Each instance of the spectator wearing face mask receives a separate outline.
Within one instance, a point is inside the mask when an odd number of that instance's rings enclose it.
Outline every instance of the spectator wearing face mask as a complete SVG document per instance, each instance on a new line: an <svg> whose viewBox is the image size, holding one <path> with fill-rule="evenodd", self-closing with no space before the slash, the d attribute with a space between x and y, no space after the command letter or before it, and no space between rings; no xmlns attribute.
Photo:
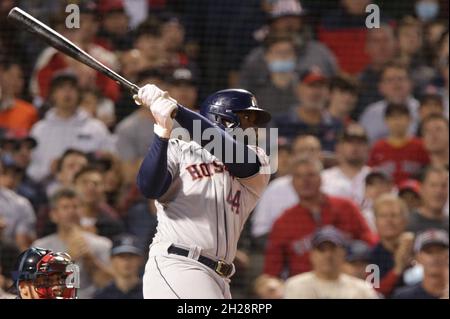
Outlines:
<svg viewBox="0 0 450 319"><path fill-rule="evenodd" d="M241 76L239 86L253 92L258 99L259 104L267 110L273 115L285 112L298 101L295 92L295 87L297 82L296 67L296 47L293 36L286 34L271 34L265 41L265 55L264 55L266 66L269 71L266 78L256 74L247 77Z"/></svg>

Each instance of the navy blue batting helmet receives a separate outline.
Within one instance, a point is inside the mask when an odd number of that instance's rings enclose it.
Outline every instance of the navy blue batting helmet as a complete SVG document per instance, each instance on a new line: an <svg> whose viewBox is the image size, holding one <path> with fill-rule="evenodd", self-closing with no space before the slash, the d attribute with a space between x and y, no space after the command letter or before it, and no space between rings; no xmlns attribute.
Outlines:
<svg viewBox="0 0 450 319"><path fill-rule="evenodd" d="M201 114L222 128L235 128L240 126L240 121L237 113L245 111L252 111L257 112L257 125L262 126L266 124L270 121L271 117L270 113L269 113L258 106L255 96L251 93L242 89L225 89L217 92L209 96L202 104L200 110Z"/></svg>

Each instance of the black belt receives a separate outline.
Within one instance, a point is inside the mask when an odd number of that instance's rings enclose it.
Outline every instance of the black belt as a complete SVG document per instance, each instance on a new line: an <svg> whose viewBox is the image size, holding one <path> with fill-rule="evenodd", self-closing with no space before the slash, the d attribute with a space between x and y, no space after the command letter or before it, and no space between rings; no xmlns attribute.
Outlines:
<svg viewBox="0 0 450 319"><path fill-rule="evenodd" d="M199 262L205 265L213 270L218 274L223 277L227 277L230 276L233 270L233 265L220 260L217 261L204 256L200 255L198 259ZM179 247L172 245L168 248L168 253L170 254L174 254L186 257L188 257L189 253L189 250Z"/></svg>

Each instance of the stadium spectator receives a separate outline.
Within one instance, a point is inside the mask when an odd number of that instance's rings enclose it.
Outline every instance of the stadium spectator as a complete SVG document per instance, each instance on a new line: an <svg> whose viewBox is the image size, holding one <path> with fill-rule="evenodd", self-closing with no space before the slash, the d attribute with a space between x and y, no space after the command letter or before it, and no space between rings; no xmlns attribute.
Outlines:
<svg viewBox="0 0 450 319"><path fill-rule="evenodd" d="M347 125L352 122L350 116L354 109L358 98L358 89L357 82L352 79L352 78L341 75L331 78L329 86L330 86L329 91L330 89L329 100L327 110L332 117Z"/></svg>
<svg viewBox="0 0 450 319"><path fill-rule="evenodd" d="M139 272L143 262L144 253L139 246L137 238L129 235L121 235L114 239L111 251L111 266L113 277L113 281L105 287L95 293L94 299L143 299L142 285L142 281L139 276Z"/></svg>
<svg viewBox="0 0 450 319"><path fill-rule="evenodd" d="M369 284L363 280L343 273L342 270L345 260L347 242L343 234L338 230L331 226L326 226L315 233L311 240L311 249L310 258L312 266L312 271L297 275L290 278L286 281L285 296L286 299L374 299L378 298L377 294Z"/></svg>
<svg viewBox="0 0 450 319"><path fill-rule="evenodd" d="M449 178L448 170L442 168L430 166L426 169L422 175L420 191L421 201L422 199L421 205L417 210L411 213L408 229L416 234L431 228L436 229L442 229L448 232L449 230L449 218L445 211L448 207L448 200Z"/></svg>
<svg viewBox="0 0 450 319"><path fill-rule="evenodd" d="M407 206L409 211L414 211L418 209L421 204L420 191L420 181L413 179L409 179L402 182L398 187L398 194L399 198L403 200Z"/></svg>
<svg viewBox="0 0 450 319"><path fill-rule="evenodd" d="M336 155L339 165L327 169L322 172L322 191L331 196L337 196L346 198L353 201L358 207L362 207L365 193L365 182L366 176L370 173L371 169L365 164L367 160L369 151L368 140L363 128L357 124L353 124L345 128L338 141L336 148Z"/></svg>
<svg viewBox="0 0 450 319"><path fill-rule="evenodd" d="M380 278L380 286L376 289L386 297L389 297L396 287L404 285L403 276L406 269L411 266L413 255L412 251L414 238L413 234L406 231L408 220L409 212L407 207L403 201L393 194L384 194L377 199L374 204L375 224L380 238L378 243L372 250L370 254L370 263L378 266Z"/></svg>
<svg viewBox="0 0 450 319"><path fill-rule="evenodd" d="M282 299L284 294L284 284L279 278L271 276L263 274L256 278L253 284L253 293L257 299Z"/></svg>
<svg viewBox="0 0 450 319"><path fill-rule="evenodd" d="M307 22L302 18L304 14L304 10L298 1L294 0L278 0L273 4L269 19L268 33L287 33L294 36L297 46L296 69L299 73L303 73L313 67L318 68L328 77L335 75L338 69L336 60L333 54L326 46L319 42L311 39L307 31L308 27ZM265 59L265 50L262 44L249 52L245 58L240 71L240 82L248 87L257 87L256 84L265 81L270 78L269 74L270 72ZM263 39L267 33L263 31Z"/></svg>
<svg viewBox="0 0 450 319"><path fill-rule="evenodd" d="M448 171L449 165L449 124L448 119L441 115L431 115L423 120L421 127L421 132L425 148L430 156L431 165L446 168Z"/></svg>
<svg viewBox="0 0 450 319"><path fill-rule="evenodd" d="M408 128L411 122L411 116L407 106L403 104L397 104L389 103L385 109L385 121L388 128L388 135L386 139L381 139L373 145L369 158L368 165L387 174L392 177L396 185L409 178L414 177L420 173L421 169L429 163L429 156L423 145L422 140L408 135Z"/></svg>
<svg viewBox="0 0 450 319"><path fill-rule="evenodd" d="M423 121L428 117L432 115L444 115L444 108L443 101L441 96L437 94L425 94L418 100L420 101L419 110L419 117L420 123L419 136L422 125Z"/></svg>
<svg viewBox="0 0 450 319"><path fill-rule="evenodd" d="M19 195L13 191L0 185L0 218L4 224L2 233L4 238L14 242L21 250L27 249L35 238L36 234L36 217L33 209L28 199ZM2 177L5 173L3 166L0 162L0 177Z"/></svg>
<svg viewBox="0 0 450 319"><path fill-rule="evenodd" d="M276 115L288 111L288 109L297 103L297 98L295 94L295 89L297 84L298 78L296 71L296 46L294 37L289 34L270 34L264 42L265 66L268 70L266 79L261 76L253 77L245 77L241 76L239 86L252 92L257 97L259 104L273 115Z"/></svg>
<svg viewBox="0 0 450 319"><path fill-rule="evenodd" d="M381 72L384 65L393 59L396 53L397 45L393 27L388 24L383 24L378 28L372 28L367 31L365 50L369 57L370 63L362 72L359 76L358 79L360 83L360 92L357 105L353 112L352 117L357 120L365 110L367 106L383 98L378 89L378 83L380 82Z"/></svg>
<svg viewBox="0 0 450 319"><path fill-rule="evenodd" d="M343 123L333 118L326 112L325 108L328 98L328 80L320 70L316 69L311 69L301 75L299 84L297 85L296 92L300 103L289 111L275 117L273 121L273 126L278 127L280 135L288 138L292 138L301 134L308 134L316 136L320 139L322 145L322 149L328 151L334 151L335 144L338 136L343 128Z"/></svg>
<svg viewBox="0 0 450 319"><path fill-rule="evenodd" d="M264 268L264 273L280 277L291 276L311 270L309 255L312 234L319 228L328 225L334 226L347 233L350 238L364 240L370 244L374 242L374 237L357 207L349 200L324 194L320 191L321 185L321 164L315 160L301 157L293 164L293 182L294 188L301 199L300 203L286 210L275 222L270 233L265 255Z"/></svg>
<svg viewBox="0 0 450 319"><path fill-rule="evenodd" d="M21 64L19 62L7 61L0 61L0 128L12 131L17 134L27 134L30 130L32 126L38 119L38 114L36 108L21 98L24 85L24 76Z"/></svg>
<svg viewBox="0 0 450 319"><path fill-rule="evenodd" d="M100 120L111 132L116 124L115 105L110 99L104 97L101 92L95 89L84 89L81 94L80 109L88 113L91 117Z"/></svg>
<svg viewBox="0 0 450 319"><path fill-rule="evenodd" d="M285 210L298 203L300 199L294 188L292 174L292 167L290 167L288 175L283 176L272 181L265 190L252 215L252 236L256 238L267 235L270 231L274 222ZM292 166L292 159L301 156L306 156L317 161L321 161L321 147L320 142L316 137L309 135L300 135L292 142L291 159L289 166Z"/></svg>
<svg viewBox="0 0 450 319"><path fill-rule="evenodd" d="M119 98L120 90L118 85L114 80L59 52L51 46L42 51L36 61L35 68L31 82L31 89L34 97L45 100L49 97L51 89L51 79L58 73L64 71L70 71L75 73L79 79L80 87L85 88L96 88L101 91L103 95L114 101ZM118 70L118 60L114 53L95 43L96 31L98 24L95 15L95 7L89 3L80 7L80 12L84 17L83 23L80 23L80 28L65 28L66 12L60 13L59 22L65 30L65 35L83 49L95 58L113 69Z"/></svg>
<svg viewBox="0 0 450 319"><path fill-rule="evenodd" d="M80 268L80 281L79 298L85 299L91 298L97 288L105 286L111 278L111 273L109 269L111 242L107 238L96 235L90 232L83 231L80 225L79 214L80 205L78 196L73 190L63 188L53 195L51 199L51 219L57 226L57 232L37 240L33 244L33 246L56 251L66 251Z"/></svg>
<svg viewBox="0 0 450 319"><path fill-rule="evenodd" d="M418 110L419 102L411 96L412 92L412 85L409 73L407 68L395 62L386 64L381 72L378 84L379 90L383 97L383 100L368 105L359 120L361 125L365 128L371 144L388 135L388 128L384 120L384 116L388 104L403 104L407 106L410 114L410 120L408 133L412 135L417 131L418 123Z"/></svg>
<svg viewBox="0 0 450 319"><path fill-rule="evenodd" d="M370 263L370 247L364 242L359 240L355 240L349 242L347 246L346 253L345 262L342 267L342 272L348 275L364 280L366 280L367 276L370 272L368 267Z"/></svg>
<svg viewBox="0 0 450 319"><path fill-rule="evenodd" d="M416 19L410 16L402 19L397 28L397 35L399 47L398 56L397 58L399 62L408 67L413 84L416 92L422 92L425 87L431 82L435 75L435 70L426 64L424 53L423 25Z"/></svg>
<svg viewBox="0 0 450 319"><path fill-rule="evenodd" d="M417 262L423 266L423 281L410 287L405 287L397 289L393 295L393 299L438 299L444 297L445 291L448 287L449 255L449 245L448 232L434 229L430 229L417 236L414 247Z"/></svg>
<svg viewBox="0 0 450 319"><path fill-rule="evenodd" d="M98 151L103 150L110 151L114 150L112 137L105 126L98 120L90 118L87 113L79 109L78 105L80 96L80 92L77 79L73 74L67 73L60 73L55 76L51 83L50 99L52 107L46 114L44 119L41 120L34 125L31 132L31 136L35 138L38 143L32 154L32 161L28 169L29 176L36 181L41 181L49 175L52 162L70 148L74 148L86 152Z"/></svg>
<svg viewBox="0 0 450 319"><path fill-rule="evenodd" d="M199 106L197 105L198 91L198 82L193 73L193 71L187 68L176 68L172 73L168 80L168 91L170 96L176 100L179 104L184 106L192 110L198 110Z"/></svg>
<svg viewBox="0 0 450 319"><path fill-rule="evenodd" d="M94 166L85 166L76 173L73 180L73 184L75 189L79 195L80 206L78 211L80 218L80 224L83 229L94 233L104 237L111 238L120 234L125 230L117 212L105 202L104 176L100 170Z"/></svg>
<svg viewBox="0 0 450 319"><path fill-rule="evenodd" d="M67 149L62 155L56 162L55 173L53 177L46 182L46 193L49 198L60 188L67 188L73 185L73 181L74 177L82 168L88 164L88 160L87 156L84 152L73 149Z"/></svg>
<svg viewBox="0 0 450 319"><path fill-rule="evenodd" d="M6 226L3 216L0 216L0 299L7 296L1 294L6 294L4 291L9 289L13 284L13 279L12 275L15 268L15 263L20 253L18 248L13 241L5 239L3 236L3 231Z"/></svg>
<svg viewBox="0 0 450 319"><path fill-rule="evenodd" d="M164 55L164 47L162 42L161 33L161 22L154 17L150 17L140 24L137 28L135 34L134 46L133 47L141 52L145 60L146 67L151 68L160 68L166 66L168 61Z"/></svg>
<svg viewBox="0 0 450 319"><path fill-rule="evenodd" d="M128 16L124 6L123 1L119 0L119 1L113 0L115 1L102 1L99 5L98 9L101 19L101 25L98 34L98 38L104 43L106 47L113 51L124 51L132 47L132 40L133 38L128 27L130 18Z"/></svg>
<svg viewBox="0 0 450 319"><path fill-rule="evenodd" d="M331 49L336 56L340 69L344 72L351 74L358 74L368 63L369 58L364 50L366 39L366 34L368 29L366 26L366 17L367 19L366 7L370 4L371 0L361 0L357 1L347 0L339 1L338 7L334 10L330 10L321 20L319 28L319 39ZM356 50L360 54L353 54Z"/></svg>
<svg viewBox="0 0 450 319"><path fill-rule="evenodd" d="M134 111L120 122L117 126L115 132L117 139L117 149L118 155L124 164L124 174L126 177L126 183L130 184L134 183L140 163L146 154L152 142L154 136L153 127L153 118L151 113L148 109L143 107L136 109L134 102L131 102ZM139 73L137 84L141 86L151 82L165 91L168 87L164 75L159 69L147 69ZM132 100L131 95L128 104Z"/></svg>
<svg viewBox="0 0 450 319"><path fill-rule="evenodd" d="M40 206L45 204L47 200L45 192L41 184L35 182L26 174L26 170L30 163L32 150L38 145L35 139L26 135L17 135L7 132L5 137L0 137L0 149L3 149L0 153L0 159L6 167L15 168L11 171L15 174L15 185L12 189L18 194L28 199L37 213Z"/></svg>

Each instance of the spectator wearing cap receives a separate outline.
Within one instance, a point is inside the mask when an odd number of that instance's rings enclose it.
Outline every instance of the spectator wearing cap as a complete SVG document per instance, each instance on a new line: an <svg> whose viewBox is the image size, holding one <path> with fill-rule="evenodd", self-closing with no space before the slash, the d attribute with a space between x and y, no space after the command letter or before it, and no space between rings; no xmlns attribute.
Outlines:
<svg viewBox="0 0 450 319"><path fill-rule="evenodd" d="M258 99L259 104L273 115L279 114L288 111L288 109L297 103L297 98L295 94L295 89L298 79L296 72L296 46L294 37L289 34L277 34L271 34L266 38L264 43L266 68L268 69L267 78L260 77L240 78L239 86L252 92Z"/></svg>
<svg viewBox="0 0 450 319"><path fill-rule="evenodd" d="M355 204L347 199L326 195L321 192L321 163L312 159L300 157L294 162L292 170L294 188L300 200L298 204L284 211L282 215L276 220L271 230L266 248L264 266L264 273L274 276L282 277L294 275L311 270L309 255L312 234L318 229L326 225L332 225L347 233L350 238L363 240L371 244L376 240Z"/></svg>
<svg viewBox="0 0 450 319"><path fill-rule="evenodd" d="M296 93L300 103L287 112L275 117L273 121L273 126L279 128L279 134L288 138L292 138L300 134L308 134L317 136L320 140L324 151L334 151L336 141L343 128L343 123L333 118L326 112L325 108L328 98L329 91L328 88L328 78L318 69L312 68L301 75L299 83L296 88Z"/></svg>
<svg viewBox="0 0 450 319"><path fill-rule="evenodd" d="M287 209L297 204L300 200L293 184L292 167L292 161L300 156L307 157L319 162L321 161L321 147L320 142L316 137L309 135L300 135L293 140L290 153L289 174L275 179L271 181L261 197L252 215L252 236L255 238L264 238L269 234L273 224L281 215Z"/></svg>
<svg viewBox="0 0 450 319"><path fill-rule="evenodd" d="M398 288L393 295L393 299L438 299L444 297L448 288L449 256L449 235L446 231L434 229L430 229L417 236L414 246L415 257L417 261L423 268L423 280L419 283L409 287Z"/></svg>
<svg viewBox="0 0 450 319"><path fill-rule="evenodd" d="M133 103L132 107L134 111L120 122L117 126L115 132L117 139L117 150L119 158L124 162L124 174L126 178L126 183L131 184L135 184L135 179L141 162L146 154L150 146L154 136L153 127L153 117L149 109L141 107L137 109L131 97L127 103ZM137 85L142 86L148 83L156 85L163 90L168 90L168 85L163 72L159 69L145 69L138 74ZM122 105L117 107L122 108Z"/></svg>
<svg viewBox="0 0 450 319"><path fill-rule="evenodd" d="M342 269L345 262L346 250L347 241L344 234L337 229L331 226L326 226L314 233L311 242L311 249L310 258L312 266L312 271L297 275L290 278L286 281L285 296L286 299L374 299L378 298L377 294L370 284L363 280L343 273Z"/></svg>
<svg viewBox="0 0 450 319"><path fill-rule="evenodd" d="M449 228L449 218L445 211L448 210L448 199L449 177L448 169L430 166L423 173L421 177L420 193L421 201L421 206L411 214L408 229L416 234L431 228L438 229L442 229L448 232Z"/></svg>
<svg viewBox="0 0 450 319"><path fill-rule="evenodd" d="M35 213L28 199L7 188L0 184L0 219L4 225L2 228L3 237L15 243L20 250L26 250L35 238L36 234L36 218ZM4 180L7 173L0 161L0 180Z"/></svg>
<svg viewBox="0 0 450 319"><path fill-rule="evenodd" d="M421 169L429 163L429 156L423 145L422 140L418 138L409 136L408 132L408 128L411 122L411 116L407 106L403 104L387 104L384 115L386 124L388 128L388 135L385 139L381 139L373 145L369 158L368 165L374 168L382 171L391 176L398 186L402 181L415 176L420 173Z"/></svg>
<svg viewBox="0 0 450 319"><path fill-rule="evenodd" d="M421 134L424 144L424 146L428 153L431 161L431 165L446 168L448 171L449 165L449 123L448 119L441 115L431 115L425 118L421 124Z"/></svg>
<svg viewBox="0 0 450 319"><path fill-rule="evenodd" d="M345 129L336 146L336 155L339 165L327 169L322 172L322 191L329 195L343 197L353 201L357 206L361 208L364 202L365 188L365 179L371 170L366 164L368 156L369 149L367 137L362 127L357 124L352 124Z"/></svg>
<svg viewBox="0 0 450 319"><path fill-rule="evenodd" d="M113 138L103 123L96 119L91 118L87 113L79 109L80 93L77 77L70 73L60 73L52 80L50 96L49 100L52 106L43 119L36 123L32 128L31 135L38 143L37 147L33 150L32 161L27 171L30 177L36 181L41 181L49 175L51 166L53 161L63 154L66 149L73 148L86 152L101 151L114 151L114 147Z"/></svg>
<svg viewBox="0 0 450 319"><path fill-rule="evenodd" d="M357 240L348 242L345 260L345 262L342 267L342 271L346 274L363 280L366 280L368 272L367 273L368 268L367 267L370 263L370 253L371 249L367 243Z"/></svg>
<svg viewBox="0 0 450 319"><path fill-rule="evenodd" d="M111 250L111 265L113 276L113 281L105 287L97 291L92 299L143 299L142 285L142 281L139 275L143 262L144 253L139 246L137 238L130 235L121 235L113 240L113 244Z"/></svg>
<svg viewBox="0 0 450 319"><path fill-rule="evenodd" d="M380 238L378 243L372 250L370 254L370 263L376 265L379 270L380 280L379 287L375 288L386 297L389 297L395 288L404 285L404 274L406 269L411 267L412 257L412 250L414 238L413 234L406 231L409 216L409 212L407 207L403 201L393 194L383 194L376 200L374 204L375 224Z"/></svg>
<svg viewBox="0 0 450 319"><path fill-rule="evenodd" d="M184 106L192 110L197 110L198 108L197 104L198 94L198 82L193 73L193 71L187 68L176 68L172 73L168 81L168 91L170 96L176 100L179 104Z"/></svg>
<svg viewBox="0 0 450 319"><path fill-rule="evenodd" d="M0 128L13 131L19 134L27 134L30 130L32 126L38 119L38 114L36 108L31 104L19 98L21 97L24 84L24 77L22 68L19 62L8 61L0 62Z"/></svg>
<svg viewBox="0 0 450 319"><path fill-rule="evenodd" d="M297 52L295 61L296 69L300 73L314 67L320 68L327 77L335 75L338 68L336 60L332 52L326 46L319 42L311 39L307 31L308 26L304 18L305 11L299 1L295 0L278 0L273 3L269 15L268 26L256 34L262 34L260 40L265 38L267 34L281 33L288 34L294 38L295 43L297 43ZM243 62L239 75L241 83L246 84L247 87L257 87L256 83L261 83L270 78L270 71L266 59L265 49L262 44L249 52Z"/></svg>
<svg viewBox="0 0 450 319"><path fill-rule="evenodd" d="M414 211L418 209L421 204L420 191L420 182L415 179L409 179L402 182L398 187L398 196L404 201L407 206L409 211Z"/></svg>
<svg viewBox="0 0 450 319"><path fill-rule="evenodd" d="M358 101L357 105L352 114L353 119L358 119L365 110L367 106L382 99L383 97L378 88L383 67L395 57L397 50L397 44L393 26L386 23L382 23L379 28L372 28L367 30L365 42L365 52L369 59L369 63L359 75L358 79L360 83L360 88Z"/></svg>
<svg viewBox="0 0 450 319"><path fill-rule="evenodd" d="M84 299L88 299L92 297L96 289L105 286L111 279L111 272L108 266L110 260L111 240L83 230L80 225L80 219L79 215L80 205L79 197L75 191L63 187L50 198L51 210L50 214L52 221L56 224L57 228L55 232L49 235L36 240L32 245L55 251L66 251L80 268L80 281L79 298Z"/></svg>
<svg viewBox="0 0 450 319"><path fill-rule="evenodd" d="M126 12L124 4L122 0L107 1L99 1L98 11L101 17L101 25L98 34L99 39L105 42L106 46L113 51L124 51L132 47L132 38L129 26L130 18Z"/></svg>
<svg viewBox="0 0 450 319"><path fill-rule="evenodd" d="M380 139L386 137L390 132L384 117L388 105L393 104L402 104L407 107L410 115L410 119L407 133L414 135L417 130L419 122L418 111L419 103L412 95L412 84L408 69L398 62L392 62L385 65L382 70L378 84L378 89L384 99L371 104L366 107L364 112L359 119L360 124L365 128L371 143L374 143Z"/></svg>
<svg viewBox="0 0 450 319"><path fill-rule="evenodd" d="M334 77L330 79L329 86L330 93L327 108L328 113L334 118L341 122L345 125L349 125L352 121L350 116L356 104L358 97L358 87L355 81L351 78L343 75L339 75Z"/></svg>
<svg viewBox="0 0 450 319"><path fill-rule="evenodd" d="M105 176L100 169L93 165L89 165L82 168L74 175L73 182L74 189L79 193L80 207L79 212L80 220L80 224L84 230L92 232L110 239L120 234L124 231L124 226L117 213L111 206L106 203L105 194Z"/></svg>
<svg viewBox="0 0 450 319"><path fill-rule="evenodd" d="M0 138L0 148L2 148L2 161L6 168L11 173L10 177L13 177L14 183L9 188L18 194L28 199L37 213L39 207L45 204L47 200L46 195L41 184L33 181L26 173L27 168L31 162L31 155L33 150L37 145L36 140L30 136L26 135L10 135L7 133L5 137Z"/></svg>

